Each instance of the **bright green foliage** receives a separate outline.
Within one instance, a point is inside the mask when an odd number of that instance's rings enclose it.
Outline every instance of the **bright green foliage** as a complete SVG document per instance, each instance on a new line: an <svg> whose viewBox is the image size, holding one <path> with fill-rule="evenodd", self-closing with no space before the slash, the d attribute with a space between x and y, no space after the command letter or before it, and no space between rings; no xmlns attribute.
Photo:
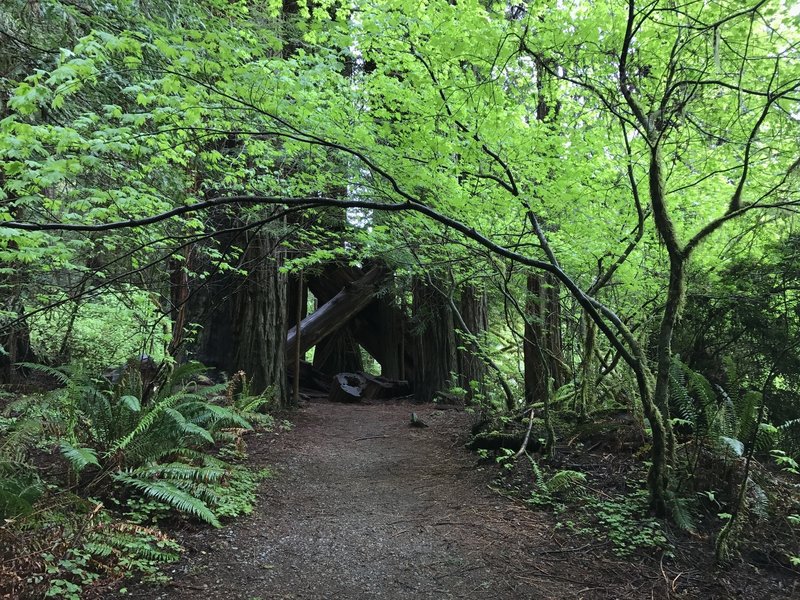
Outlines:
<svg viewBox="0 0 800 600"><path fill-rule="evenodd" d="M620 556L628 556L639 550L652 551L669 550L670 544L665 533L663 523L655 519L647 517L647 497L640 493L631 496L592 501L590 505L590 513L596 516L598 525L594 532L605 536L612 542L615 552Z"/></svg>
<svg viewBox="0 0 800 600"><path fill-rule="evenodd" d="M163 360L164 348L169 339L169 332L164 330L165 322L151 296L132 286L124 286L119 291L119 297L109 294L96 301L67 303L30 317L31 341L36 356L51 363L68 362L79 362L89 371L100 372L112 365L124 364L131 357L146 353L158 361ZM69 355L61 354L66 349Z"/></svg>
<svg viewBox="0 0 800 600"><path fill-rule="evenodd" d="M677 514L674 424L732 458L779 446L795 457L798 451L796 236L792 232L800 185L797 157L800 105L799 16L784 0L688 2L498 2L389 0L375 3L299 2L295 14L277 2L90 2L86 12L69 3L10 1L0 9L0 24L20 37L0 53L4 103L0 109L0 289L10 301L0 309L0 327L28 316L35 349L54 362L82 357L89 369L118 352L164 352L173 315L167 271L185 270L195 286L221 273L245 274L242 244L227 248L213 237L268 225L302 253L285 267L307 270L336 259L358 265L376 259L395 270L398 305L405 307L411 281L438 281L446 298L476 282L490 293L490 331L482 340L481 355L498 365L515 401L524 396L521 360L523 323L530 311L526 280L534 266L555 273L560 281L565 370L574 380L555 392L555 409L588 415L605 406L629 406L649 419L653 506ZM82 476L128 484L149 497L210 520L214 466L197 456L212 441L241 439L242 417L263 407L267 397L221 406L168 384L147 400L141 389L101 389L86 377L61 373L67 387L48 398L59 407L65 454ZM284 209L308 225L296 238L279 220ZM584 353L583 331L589 319L598 326L597 347ZM720 381L725 352L742 374L735 383ZM561 485L580 487L575 475L563 475ZM489 390L484 408L503 406ZM113 328L121 298L127 307Z"/></svg>
<svg viewBox="0 0 800 600"><path fill-rule="evenodd" d="M52 402L13 403L0 424L0 513L7 522L0 530L0 582L0 591L10 593L22 589L49 597L78 598L93 586L131 572L158 579L159 565L177 559L181 547L153 527L153 523L182 515L219 527L220 521L252 512L259 482L271 474L266 470L257 473L219 458L224 455L246 458L243 434L253 429L243 414L262 405L263 398L218 396L227 386L206 386L201 395L190 378L204 371L201 365L190 363L177 368L155 393L146 397L139 374L129 370L117 384L89 380L80 370L37 368L57 375L66 386L49 394ZM88 501L60 489L50 480L43 482L37 470L25 462L35 443L51 449L60 438L60 453L72 470L71 489L93 499ZM61 418L54 414L65 406L73 407L74 417ZM27 583L7 575L11 572L23 574ZM40 556L38 548L49 548Z"/></svg>

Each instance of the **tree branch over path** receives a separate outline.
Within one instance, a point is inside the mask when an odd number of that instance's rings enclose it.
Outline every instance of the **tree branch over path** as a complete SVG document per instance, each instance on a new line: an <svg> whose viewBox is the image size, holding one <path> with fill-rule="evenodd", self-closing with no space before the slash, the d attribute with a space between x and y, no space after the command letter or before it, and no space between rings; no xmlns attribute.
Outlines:
<svg viewBox="0 0 800 600"><path fill-rule="evenodd" d="M451 228L497 255L526 266L550 272L557 277L595 322L610 342L639 377L641 366L610 327L597 309L602 304L589 296L560 268L549 262L538 260L511 250L493 241L467 225L419 202L410 200L398 203L390 203L321 197L284 198L271 196L238 195L226 197L220 197L178 208L140 219L90 225L82 224L12 222L3 223L4 227L29 231L110 231L153 224L173 217L227 204L282 205L288 207L313 209L322 207L355 208L392 212L410 211L422 214L434 221ZM603 307L603 315L614 315L610 309Z"/></svg>

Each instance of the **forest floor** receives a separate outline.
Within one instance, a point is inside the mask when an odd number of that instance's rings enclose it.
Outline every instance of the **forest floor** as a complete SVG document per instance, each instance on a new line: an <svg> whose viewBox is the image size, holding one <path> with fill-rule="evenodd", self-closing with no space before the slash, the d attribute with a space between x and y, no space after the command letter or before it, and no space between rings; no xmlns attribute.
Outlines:
<svg viewBox="0 0 800 600"><path fill-rule="evenodd" d="M490 489L498 467L481 463L463 447L472 417L462 412L403 403L344 405L314 400L290 416L294 427L286 432L252 434L247 441L253 469L269 468L275 474L261 484L259 502L254 512L217 530L190 528L174 533L187 550L182 560L166 569L172 581L162 586L126 583L128 592L118 598L174 599L209 598L254 600L338 598L441 599L527 599L800 598L800 582L788 576L768 576L748 564L717 571L706 543L677 549L672 558L660 552L618 558L607 540L571 533L556 526L557 516L545 511L533 511L519 501L501 495ZM409 427L410 412L415 411L430 427Z"/></svg>

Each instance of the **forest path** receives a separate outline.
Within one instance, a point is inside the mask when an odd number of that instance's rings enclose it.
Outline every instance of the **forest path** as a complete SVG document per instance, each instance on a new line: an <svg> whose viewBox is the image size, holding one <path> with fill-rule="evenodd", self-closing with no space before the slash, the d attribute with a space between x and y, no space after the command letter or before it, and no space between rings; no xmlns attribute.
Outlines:
<svg viewBox="0 0 800 600"><path fill-rule="evenodd" d="M603 598L630 597L631 588L609 580L607 571L599 586L582 580L598 581L591 550L560 548L550 515L535 513L487 489L490 474L476 468L476 458L462 448L469 415L406 404L345 405L314 401L292 415L294 430L279 434L264 434L248 437L252 468L270 467L276 475L263 483L255 512L218 530L199 530L181 537L188 553L172 568L173 582L164 588L135 588L125 597L185 599L198 597L252 600L338 598L440 599ZM410 411L415 411L430 427L409 428ZM583 546L586 541L574 540L574 546Z"/></svg>

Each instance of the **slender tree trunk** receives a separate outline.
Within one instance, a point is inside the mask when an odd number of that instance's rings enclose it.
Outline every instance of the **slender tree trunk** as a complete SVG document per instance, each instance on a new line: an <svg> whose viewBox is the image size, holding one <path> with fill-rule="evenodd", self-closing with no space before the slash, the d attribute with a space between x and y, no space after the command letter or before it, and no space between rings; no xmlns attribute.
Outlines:
<svg viewBox="0 0 800 600"><path fill-rule="evenodd" d="M671 483L671 468L674 464L675 439L670 421L669 400L669 377L672 355L671 346L675 328L684 298L686 257L682 250L666 205L663 162L660 146L657 139L652 139L649 170L649 191L654 220L660 237L666 247L670 262L670 274L667 293L667 299L659 330L656 361L657 368L654 394L652 399L643 399L644 413L650 422L653 434L652 468L648 479L656 511L664 513L669 512L671 504L667 494Z"/></svg>
<svg viewBox="0 0 800 600"><path fill-rule="evenodd" d="M487 370L486 364L481 355L481 339L488 327L488 306L486 294L478 291L474 286L466 286L461 293L458 311L467 330L463 331L459 328L457 335L458 348L457 355L458 386L467 391L465 399L470 402L476 395L485 396L485 381Z"/></svg>
<svg viewBox="0 0 800 600"><path fill-rule="evenodd" d="M584 329L583 358L581 364L581 379L579 392L576 396L576 403L575 410L580 417L584 417L587 413L589 404L594 395L595 385L594 355L596 343L596 324L584 313L583 317Z"/></svg>
<svg viewBox="0 0 800 600"><path fill-rule="evenodd" d="M177 362L182 362L184 351L184 336L187 323L188 303L190 298L189 279L188 275L190 267L189 262L191 254L191 246L187 246L184 251L182 259L171 259L169 264L170 272L170 312L172 323L172 337L169 345L168 352Z"/></svg>
<svg viewBox="0 0 800 600"><path fill-rule="evenodd" d="M655 404L665 421L669 422L670 417L669 396L669 380L672 358L672 340L683 301L685 288L685 264L682 258L670 259L670 277L668 287L667 298L657 340L657 372L654 399ZM671 465L675 460L675 442L673 429L669 426L666 430L666 443L667 459Z"/></svg>
<svg viewBox="0 0 800 600"><path fill-rule="evenodd" d="M303 305L302 300L304 296L303 271L301 270L297 277L297 287L295 313L295 337L297 342L293 359L294 365L293 369L292 396L292 401L294 405L299 405L300 395L300 366L302 353L301 353L300 326L303 316Z"/></svg>

